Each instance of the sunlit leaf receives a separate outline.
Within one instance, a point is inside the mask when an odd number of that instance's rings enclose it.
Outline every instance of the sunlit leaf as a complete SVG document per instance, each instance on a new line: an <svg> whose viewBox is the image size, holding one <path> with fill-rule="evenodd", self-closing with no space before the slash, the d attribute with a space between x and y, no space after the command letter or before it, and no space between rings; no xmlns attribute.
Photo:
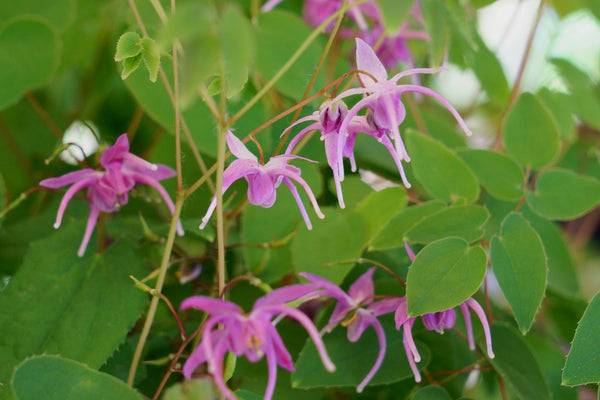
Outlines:
<svg viewBox="0 0 600 400"><path fill-rule="evenodd" d="M117 43L116 53L114 57L115 61L121 61L128 58L133 57L139 54L142 50L142 40L138 34L134 32L125 32L119 39Z"/></svg>

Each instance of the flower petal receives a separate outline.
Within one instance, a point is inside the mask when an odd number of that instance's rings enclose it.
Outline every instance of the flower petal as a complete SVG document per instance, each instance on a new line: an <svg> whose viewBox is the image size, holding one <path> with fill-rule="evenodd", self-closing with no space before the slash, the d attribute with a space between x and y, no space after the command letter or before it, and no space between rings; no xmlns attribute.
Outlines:
<svg viewBox="0 0 600 400"><path fill-rule="evenodd" d="M363 71L367 72L373 76L379 82L386 81L388 77L387 71L371 47L366 42L359 38L356 38L356 59L357 69ZM370 76L363 74L359 74L362 81L366 87L368 87L376 83Z"/></svg>
<svg viewBox="0 0 600 400"><path fill-rule="evenodd" d="M230 151L234 155L239 159L253 160L258 162L257 157L249 151L242 141L229 130L228 129L226 136L227 144Z"/></svg>
<svg viewBox="0 0 600 400"><path fill-rule="evenodd" d="M124 155L129 152L130 146L128 138L125 132L124 134L120 135L113 146L111 146L105 149L100 158L100 165L106 169L110 163L117 162L122 162Z"/></svg>
<svg viewBox="0 0 600 400"><path fill-rule="evenodd" d="M91 176L95 176L98 177L102 176L102 172L90 168L87 168L71 172L70 172L59 177L45 179L39 182L40 186L54 189L59 188L63 186L69 185Z"/></svg>
<svg viewBox="0 0 600 400"><path fill-rule="evenodd" d="M254 304L254 309L269 305L282 305L289 302L309 297L315 294L315 291L318 287L314 284L296 284L292 285L286 286L274 290L259 298Z"/></svg>
<svg viewBox="0 0 600 400"><path fill-rule="evenodd" d="M88 218L84 235L82 242L79 248L77 253L79 257L82 257L84 254L92 234L98 218L99 214L99 210L93 203L90 207L90 214Z"/></svg>
<svg viewBox="0 0 600 400"><path fill-rule="evenodd" d="M227 314L242 315L242 309L234 303L205 296L193 296L186 299L181 303L180 308L181 309L195 308L206 312L212 315Z"/></svg>
<svg viewBox="0 0 600 400"><path fill-rule="evenodd" d="M356 280L349 288L348 293L355 303L361 303L364 301L364 305L372 302L372 299L365 300L370 297L374 295L373 275L375 271L375 267L371 267Z"/></svg>

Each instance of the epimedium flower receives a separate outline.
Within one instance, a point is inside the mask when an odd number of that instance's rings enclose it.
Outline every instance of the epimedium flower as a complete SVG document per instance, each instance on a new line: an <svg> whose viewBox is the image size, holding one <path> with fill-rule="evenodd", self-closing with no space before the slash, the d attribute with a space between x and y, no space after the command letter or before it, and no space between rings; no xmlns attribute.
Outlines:
<svg viewBox="0 0 600 400"><path fill-rule="evenodd" d="M304 188L319 218L324 218L313 193L305 180L301 178L301 170L293 165L288 165L287 162L292 159L299 159L314 162L305 158L293 155L286 154L272 157L266 164L261 165L257 157L248 150L241 140L236 137L232 132L227 131L227 144L232 154L237 157L224 171L223 178L222 193L224 194L233 182L243 177L248 183L248 199L251 204L266 208L270 208L276 200L276 191L282 182L288 187L297 203L305 223L309 230L313 227L298 192L292 181L296 182ZM214 196L205 216L203 217L200 229L205 227L216 207L217 200Z"/></svg>
<svg viewBox="0 0 600 400"><path fill-rule="evenodd" d="M127 134L121 134L114 145L105 149L100 158L100 165L104 170L86 168L68 173L60 177L44 179L38 185L54 189L69 185L71 185L64 195L59 206L54 228L59 229L64 213L69 202L78 191L87 188L87 197L89 201L90 212L82 242L77 253L80 257L84 254L100 213L111 213L116 211L122 206L127 204L129 191L137 184L143 184L148 185L156 189L164 200L172 214L174 210L174 204L166 191L159 181L177 175L174 170L164 165L151 163L129 152L129 142ZM178 223L177 230L178 234L183 235L182 225Z"/></svg>
<svg viewBox="0 0 600 400"><path fill-rule="evenodd" d="M334 371L335 367L329 357L318 331L310 319L300 310L284 304L292 301L302 299L312 294L316 288L313 284L297 284L273 290L256 301L251 311L247 315L237 304L204 296L194 296L182 301L181 309L195 308L211 314L204 324L201 342L185 363L183 369L184 376L189 379L198 366L207 362L208 372L213 375L215 383L227 398L233 400L238 399L226 385L223 378L223 359L228 351L238 356L244 355L248 360L254 363L266 357L269 375L264 400L268 400L272 398L276 382L278 365L293 373L294 365L291 357L275 327L275 323L282 317L291 317L303 326L315 344L322 362L328 371Z"/></svg>
<svg viewBox="0 0 600 400"><path fill-rule="evenodd" d="M338 149L342 148L344 144L342 136L349 135L349 124L362 108L368 108L371 113L370 122L373 128L378 131L380 136L389 135L394 142L397 155L402 160L410 162L410 157L407 152L399 132L399 126L404 120L406 116L406 109L400 98L405 93L413 92L432 97L438 100L450 111L466 134L470 136L471 132L454 107L442 96L433 90L423 86L411 84L397 84L401 78L418 74L431 74L437 72L437 69L427 68L420 68L410 69L399 73L389 79L385 67L370 46L362 39L356 37L356 62L359 75L363 87L347 89L331 101L335 102L352 95L362 94L366 96L355 104L348 112L340 128L341 135L338 144ZM340 176L343 180L344 171L342 159L338 159Z"/></svg>
<svg viewBox="0 0 600 400"><path fill-rule="evenodd" d="M374 365L362 381L357 387L357 392L361 392L380 368L386 353L386 337L382 326L377 316L389 312L389 305L383 301L373 302L374 291L373 278L375 267L372 267L359 277L350 287L347 293L330 281L319 276L304 272L298 274L320 288L316 295L333 298L337 301L334 309L327 323L321 330L321 334L331 331L337 324L347 327L347 337L352 342L357 342L368 327L372 326L378 338L380 349Z"/></svg>
<svg viewBox="0 0 600 400"><path fill-rule="evenodd" d="M373 137L383 144L390 153L396 164L406 187L411 186L406 177L401 163L389 138L372 125L368 117L356 115L348 125L347 135L340 135L340 128L348 113L348 108L342 100L334 103L327 102L322 105L320 110L300 119L283 131L282 136L296 125L309 121L314 121L301 130L290 142L284 154L291 154L295 146L309 133L314 130L318 130L321 134L321 139L324 143L327 162L332 170L339 204L341 208L345 208L341 185L342 177L340 171L340 159L349 158L352 172L356 172L356 163L353 151L357 134L364 133ZM339 140L343 141L341 154L338 147Z"/></svg>

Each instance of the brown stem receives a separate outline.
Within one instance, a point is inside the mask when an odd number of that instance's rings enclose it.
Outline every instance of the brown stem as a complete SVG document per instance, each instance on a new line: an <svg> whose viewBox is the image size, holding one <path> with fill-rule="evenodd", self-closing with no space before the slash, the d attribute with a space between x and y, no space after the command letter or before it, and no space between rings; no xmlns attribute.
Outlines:
<svg viewBox="0 0 600 400"><path fill-rule="evenodd" d="M138 105L137 105L133 115L129 124L127 128L127 134L129 142L131 143L136 134L143 116L144 115L144 111L142 107Z"/></svg>
<svg viewBox="0 0 600 400"><path fill-rule="evenodd" d="M62 140L63 134L62 130L59 128L50 116L37 100L31 92L27 92L25 95L26 98L43 121L44 123L56 138L60 141Z"/></svg>

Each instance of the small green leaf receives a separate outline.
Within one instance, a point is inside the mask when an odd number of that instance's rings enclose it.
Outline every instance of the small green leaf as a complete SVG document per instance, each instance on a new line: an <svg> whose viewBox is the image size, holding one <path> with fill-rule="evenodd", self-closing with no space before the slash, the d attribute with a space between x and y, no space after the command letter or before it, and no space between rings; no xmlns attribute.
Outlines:
<svg viewBox="0 0 600 400"><path fill-rule="evenodd" d="M510 213L502 223L500 236L493 237L491 244L491 263L500 287L512 309L518 324L522 332L526 333L530 328L545 291L547 274L547 260L541 240L536 232L522 215L518 213Z"/></svg>
<svg viewBox="0 0 600 400"><path fill-rule="evenodd" d="M421 182L428 193L437 198L450 202L454 202L462 199L469 203L474 202L479 194L479 187L476 177L467 165L451 150L447 148L437 141L424 136L413 130L407 130L406 137L408 151L411 157L415 175Z"/></svg>
<svg viewBox="0 0 600 400"><path fill-rule="evenodd" d="M528 346L524 341L522 336L518 334L511 328L502 324L493 324L491 327L491 333L495 358L489 360L495 369L505 381L510 389L515 393L520 400L546 400L551 398L548 386L537 361Z"/></svg>
<svg viewBox="0 0 600 400"><path fill-rule="evenodd" d="M394 36L400 27L408 18L412 7L416 0L375 0L379 7L383 22L386 34L390 36Z"/></svg>
<svg viewBox="0 0 600 400"><path fill-rule="evenodd" d="M139 35L135 32L129 32L122 34L117 43L116 53L114 57L115 61L121 61L131 57L137 56L142 50L142 40Z"/></svg>
<svg viewBox="0 0 600 400"><path fill-rule="evenodd" d="M590 302L577 328L566 362L562 378L562 384L570 386L600 382L600 348L598 345L598 334L600 331L600 293L598 293Z"/></svg>
<svg viewBox="0 0 600 400"><path fill-rule="evenodd" d="M384 226L377 236L371 241L369 250L383 250L391 248L403 246L405 238L405 232L407 231L422 219L439 211L445 208L445 204L441 201L437 200L434 200L408 207L403 210L395 217L390 220L388 224Z"/></svg>
<svg viewBox="0 0 600 400"><path fill-rule="evenodd" d="M443 311L454 307L466 300L477 291L485 275L487 259L485 252L480 246L469 247L467 242L459 238L445 238L429 244L418 253L408 273L406 291L408 315L412 317L434 312Z"/></svg>
<svg viewBox="0 0 600 400"><path fill-rule="evenodd" d="M110 375L96 371L81 363L56 356L43 355L28 359L15 370L12 381L14 392L18 400L54 400L77 399L100 400L143 400L142 396L133 389L129 387L122 381Z"/></svg>
<svg viewBox="0 0 600 400"><path fill-rule="evenodd" d="M229 8L225 13L220 29L219 35L221 44L225 70L226 84L226 96L229 98L238 93L243 89L248 79L248 72L250 63L254 57L254 33L251 25L247 18L234 8Z"/></svg>
<svg viewBox="0 0 600 400"><path fill-rule="evenodd" d="M527 202L533 211L544 217L555 220L569 220L574 219L592 210L600 201L600 181L592 177L579 175L572 171L563 169L551 169L540 174L536 182L536 189L535 193L527 195Z"/></svg>
<svg viewBox="0 0 600 400"><path fill-rule="evenodd" d="M457 151L458 156L468 165L477 177L479 181L486 190L495 197L501 200L518 200L523 194L522 188L524 180L524 175L522 169L509 157L493 151L487 150L483 150L470 149Z"/></svg>
<svg viewBox="0 0 600 400"><path fill-rule="evenodd" d="M411 400L451 400L451 398L447 391L441 386L429 386L418 389L410 399Z"/></svg>
<svg viewBox="0 0 600 400"><path fill-rule="evenodd" d="M169 387L165 392L162 400L215 400L216 396L213 389L213 384L211 378L199 378L191 380L185 380L181 383L177 383Z"/></svg>
<svg viewBox="0 0 600 400"><path fill-rule="evenodd" d="M424 243L430 243L439 239L452 236L463 238L470 243L482 237L483 233L482 227L490 215L485 208L475 205L467 205L465 206L451 206L436 213L428 216L419 221L410 229L406 232L405 237L409 242Z"/></svg>
<svg viewBox="0 0 600 400"><path fill-rule="evenodd" d="M332 374L326 371L312 341L307 341L295 364L296 371L292 375L292 386L298 388L309 388L333 386L358 386L368 373L375 362L379 351L379 343L373 329L367 329L357 342L353 343L347 339L347 328L337 327L330 333L324 335L323 340L328 353L337 369ZM390 319L381 319L387 340L387 348L384 360L379 370L368 385L387 384L405 379L413 376L406 357L402 336L395 328L394 322ZM418 365L419 369L428 366L430 358L429 351L419 344L418 350L423 360Z"/></svg>
<svg viewBox="0 0 600 400"><path fill-rule="evenodd" d="M160 50L157 44L153 39L148 37L144 37L141 41L142 50L142 54L145 65L149 72L150 77L150 81L155 82L157 78L160 65Z"/></svg>
<svg viewBox="0 0 600 400"><path fill-rule="evenodd" d="M136 70L140 64L142 59L142 54L141 54L136 55L136 56L124 59L122 62L122 66L121 77L123 80L127 78L130 74Z"/></svg>
<svg viewBox="0 0 600 400"><path fill-rule="evenodd" d="M521 165L535 169L545 166L552 162L558 154L559 148L559 133L554 119L544 105L532 93L522 93L507 117L502 132L507 151Z"/></svg>

